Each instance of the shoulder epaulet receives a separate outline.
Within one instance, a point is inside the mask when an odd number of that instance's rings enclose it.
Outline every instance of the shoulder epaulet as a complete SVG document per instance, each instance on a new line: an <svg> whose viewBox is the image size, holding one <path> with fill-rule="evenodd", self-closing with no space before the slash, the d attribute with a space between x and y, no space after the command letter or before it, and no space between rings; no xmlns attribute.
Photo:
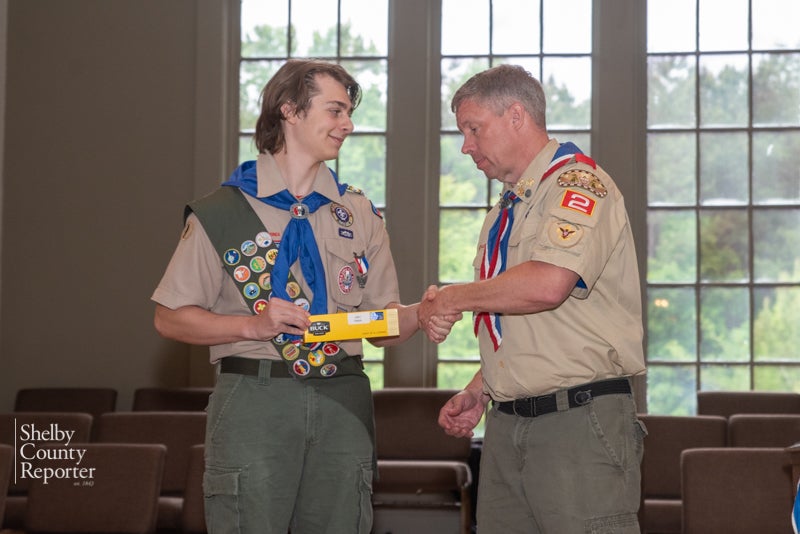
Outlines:
<svg viewBox="0 0 800 534"><path fill-rule="evenodd" d="M589 191L598 197L603 198L607 196L608 190L599 178L592 172L582 169L573 168L560 174L557 180L558 185L564 187L578 187Z"/></svg>
<svg viewBox="0 0 800 534"><path fill-rule="evenodd" d="M365 196L365 194L362 190L351 185L347 185L346 191L348 192Z"/></svg>

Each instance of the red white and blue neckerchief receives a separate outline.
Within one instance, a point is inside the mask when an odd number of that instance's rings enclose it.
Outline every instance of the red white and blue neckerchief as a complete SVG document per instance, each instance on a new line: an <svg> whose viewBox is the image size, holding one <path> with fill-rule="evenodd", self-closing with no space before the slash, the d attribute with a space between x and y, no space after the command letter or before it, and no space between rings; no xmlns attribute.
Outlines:
<svg viewBox="0 0 800 534"><path fill-rule="evenodd" d="M480 279L483 280L495 277L506 270L508 242L514 219L514 205L521 199L510 190L504 194L500 204L500 212L489 232L487 244L484 251L484 257L481 264ZM593 162L590 158L584 156L578 147L572 143L568 142L560 145L553 157L550 164L541 179L543 181L559 168L567 164L574 158L580 161L587 160ZM477 337L481 323L485 325L496 352L502 343L502 328L499 313L480 312L474 315L474 332ZM580 279L579 284L584 282Z"/></svg>
<svg viewBox="0 0 800 534"><path fill-rule="evenodd" d="M480 275L481 280L492 278L505 271L509 237L514 220L514 205L521 200L510 190L505 192L500 203L500 212L489 232L487 244L484 251L484 257L481 264ZM496 352L502 341L502 331L499 314L486 312L475 313L474 322L474 330L476 337L481 323L485 324Z"/></svg>

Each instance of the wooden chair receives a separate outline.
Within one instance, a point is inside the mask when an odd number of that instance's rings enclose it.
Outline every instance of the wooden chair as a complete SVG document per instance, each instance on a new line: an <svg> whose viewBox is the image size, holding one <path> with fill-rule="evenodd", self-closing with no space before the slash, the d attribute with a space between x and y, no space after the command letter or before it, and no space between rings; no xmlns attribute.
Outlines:
<svg viewBox="0 0 800 534"><path fill-rule="evenodd" d="M158 514L157 525L159 529L180 529L187 472L189 467L189 451L194 444L203 444L205 435L206 414L202 412L112 412L101 415L95 422L95 441L101 443L132 443L163 444L166 448L166 453L161 491L158 501Z"/></svg>
<svg viewBox="0 0 800 534"><path fill-rule="evenodd" d="M31 484L26 520L25 533L66 532L148 534L154 532L156 527L157 507L166 452L166 447L158 444L125 444L91 443L80 446L86 453L79 467L90 470L83 478L79 477L52 478L46 483ZM52 460L41 462L40 466L56 469L75 467L75 460Z"/></svg>
<svg viewBox="0 0 800 534"><path fill-rule="evenodd" d="M800 441L800 414L733 414L728 421L728 446L735 447L788 447Z"/></svg>
<svg viewBox="0 0 800 534"><path fill-rule="evenodd" d="M139 388L134 391L132 411L205 411L208 404L209 396L214 389L211 387L189 387L185 388Z"/></svg>
<svg viewBox="0 0 800 534"><path fill-rule="evenodd" d="M719 415L725 417L729 417L734 414L800 414L800 394L789 392L751 391L698 391L697 396L697 415Z"/></svg>
<svg viewBox="0 0 800 534"><path fill-rule="evenodd" d="M682 452L681 473L683 496L682 518L684 534L751 534L755 533L790 534L794 531L789 520L793 502L790 460L787 452L782 448L740 448L726 447L690 449Z"/></svg>
<svg viewBox="0 0 800 534"><path fill-rule="evenodd" d="M117 390L109 388L74 387L42 387L22 389L18 390L15 400L14 411L19 412L77 412L88 413L96 417L103 413L116 410Z"/></svg>
<svg viewBox="0 0 800 534"><path fill-rule="evenodd" d="M70 445L89 442L94 418L87 413L12 412L14 413L0 413L0 443L19 447L35 448L52 441L45 435L35 433L34 430L43 430L48 431L54 428L75 433L71 437ZM2 523L2 528L14 530L20 530L24 527L25 515L31 481L22 470L21 463L16 481L12 478L10 482L6 500L4 517Z"/></svg>
<svg viewBox="0 0 800 534"><path fill-rule="evenodd" d="M189 454L189 463L186 481L181 526L182 532L186 534L206 534L207 530L204 512L203 476L204 472L204 445L200 444L191 447Z"/></svg>
<svg viewBox="0 0 800 534"><path fill-rule="evenodd" d="M682 497L680 473L680 462L682 450L697 447L726 447L727 420L720 416L675 416L640 414L639 418L646 426L648 433L645 439L643 460L641 468L642 480L642 503L639 516L642 533L656 533L661 534L681 532L681 517Z"/></svg>
<svg viewBox="0 0 800 534"><path fill-rule="evenodd" d="M373 391L375 409L376 445L378 472L373 491L373 505L375 513L375 533L401 531L391 521L401 522L414 530L441 531L436 522L454 521L461 533L471 532L472 514L471 490L472 478L468 462L471 451L470 438L453 438L444 433L437 423L439 410L456 391L430 388L387 388Z"/></svg>
<svg viewBox="0 0 800 534"><path fill-rule="evenodd" d="M10 486L11 476L13 470L14 452L12 447L4 444L0 444L0 525L2 525L4 516L6 500L8 492Z"/></svg>

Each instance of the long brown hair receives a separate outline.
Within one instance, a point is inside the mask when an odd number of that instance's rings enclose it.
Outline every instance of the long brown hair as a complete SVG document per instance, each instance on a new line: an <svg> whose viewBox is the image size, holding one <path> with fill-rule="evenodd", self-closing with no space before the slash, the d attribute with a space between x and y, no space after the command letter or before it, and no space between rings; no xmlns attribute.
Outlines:
<svg viewBox="0 0 800 534"><path fill-rule="evenodd" d="M261 94L261 112L256 124L254 139L258 152L274 154L282 149L285 143L283 124L284 117L281 107L288 102L292 104L298 114L304 112L309 108L311 98L320 92L315 79L320 75L329 76L344 86L354 110L359 105L362 94L361 87L349 73L340 65L318 60L289 59L266 84Z"/></svg>

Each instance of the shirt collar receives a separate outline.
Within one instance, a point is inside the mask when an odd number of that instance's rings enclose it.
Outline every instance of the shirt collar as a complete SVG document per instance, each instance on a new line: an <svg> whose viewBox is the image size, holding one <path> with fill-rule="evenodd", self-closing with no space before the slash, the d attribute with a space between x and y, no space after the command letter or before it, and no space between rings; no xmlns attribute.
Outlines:
<svg viewBox="0 0 800 534"><path fill-rule="evenodd" d="M279 193L287 188L285 181L274 157L270 153L258 155L256 164L257 176L257 196L260 198L267 197ZM340 198L340 193L333 175L325 163L321 162L318 167L312 190L334 201Z"/></svg>

